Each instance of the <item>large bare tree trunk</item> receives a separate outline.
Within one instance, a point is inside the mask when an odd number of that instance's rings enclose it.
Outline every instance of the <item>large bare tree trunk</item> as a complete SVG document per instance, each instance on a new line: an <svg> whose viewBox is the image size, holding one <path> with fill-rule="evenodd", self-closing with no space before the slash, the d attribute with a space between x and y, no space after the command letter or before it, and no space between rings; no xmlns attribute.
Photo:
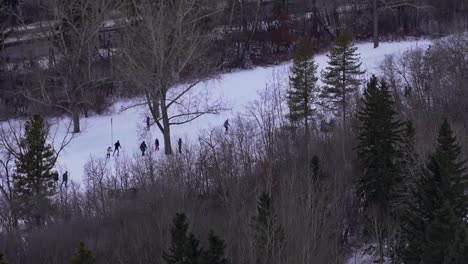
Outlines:
<svg viewBox="0 0 468 264"><path fill-rule="evenodd" d="M165 154L168 155L174 154L173 153L171 142L170 125L168 111L166 104L166 97L164 94L161 99L161 110L162 118L164 129L163 134L164 138L164 142Z"/></svg>
<svg viewBox="0 0 468 264"><path fill-rule="evenodd" d="M378 13L377 4L377 0L373 0L372 13L373 11L373 34L374 48L377 48L379 45L379 41L378 22Z"/></svg>
<svg viewBox="0 0 468 264"><path fill-rule="evenodd" d="M73 133L79 133L80 131L80 123L79 112L78 110L74 110L72 114L73 128Z"/></svg>

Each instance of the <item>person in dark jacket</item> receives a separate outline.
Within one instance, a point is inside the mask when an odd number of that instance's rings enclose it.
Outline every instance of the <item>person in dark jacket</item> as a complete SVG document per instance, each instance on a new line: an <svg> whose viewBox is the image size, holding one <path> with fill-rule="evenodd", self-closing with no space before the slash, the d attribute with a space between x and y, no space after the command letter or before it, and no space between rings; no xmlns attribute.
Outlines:
<svg viewBox="0 0 468 264"><path fill-rule="evenodd" d="M146 116L146 122L148 131L150 128L150 117L148 116Z"/></svg>
<svg viewBox="0 0 468 264"><path fill-rule="evenodd" d="M113 157L115 154L115 152L117 152L117 156L119 156L119 152L121 147L121 145L119 141L119 140L114 144L114 148Z"/></svg>
<svg viewBox="0 0 468 264"><path fill-rule="evenodd" d="M155 144L155 150L158 151L159 151L159 141L156 137Z"/></svg>
<svg viewBox="0 0 468 264"><path fill-rule="evenodd" d="M183 139L179 138L178 143L178 147L179 153L182 153L182 140Z"/></svg>
<svg viewBox="0 0 468 264"><path fill-rule="evenodd" d="M68 171L66 171L62 176L62 186L64 183L66 188L67 187L68 177Z"/></svg>
<svg viewBox="0 0 468 264"><path fill-rule="evenodd" d="M147 150L147 146L144 140L140 145L140 149L142 152L142 156L146 155L145 154L146 148Z"/></svg>
<svg viewBox="0 0 468 264"><path fill-rule="evenodd" d="M225 132L227 133L230 125L228 119L226 119L226 121L224 123Z"/></svg>

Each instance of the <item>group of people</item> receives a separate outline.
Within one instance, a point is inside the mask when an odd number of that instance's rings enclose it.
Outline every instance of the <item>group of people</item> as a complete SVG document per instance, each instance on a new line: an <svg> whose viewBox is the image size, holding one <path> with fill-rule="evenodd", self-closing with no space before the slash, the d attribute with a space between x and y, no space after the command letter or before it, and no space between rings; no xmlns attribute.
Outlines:
<svg viewBox="0 0 468 264"><path fill-rule="evenodd" d="M60 189L64 184L66 189L67 188L68 178L68 171L65 171L62 175L62 181L60 185ZM57 182L59 182L59 174L56 174L54 177L54 181Z"/></svg>
<svg viewBox="0 0 468 264"><path fill-rule="evenodd" d="M117 151L117 156L119 156L120 148L121 150L121 145L119 140L118 139L116 143L114 143L114 150L112 156L114 156ZM112 148L109 146L107 149L107 154L106 158L109 159L111 155L112 152Z"/></svg>
<svg viewBox="0 0 468 264"><path fill-rule="evenodd" d="M117 141L114 145L114 149L112 152L112 148L109 146L107 149L107 154L106 158L109 159L111 158L111 152L114 157L116 152L118 157L119 155L120 150L122 147L119 140L117 140ZM145 153L148 148L145 141L143 141L140 145L140 149L142 153L142 155L143 157ZM159 151L159 141L156 137L155 144L155 150L158 151Z"/></svg>
<svg viewBox="0 0 468 264"><path fill-rule="evenodd" d="M121 145L119 140L117 140L117 141L114 145L114 150L113 152L111 147L108 147L107 150L107 154L106 158L109 159L111 158L111 152L114 157L116 152L118 157L121 147ZM140 143L140 149L142 153L142 156L144 156L146 151L148 148L148 147L145 141L142 141L141 145ZM182 153L182 140L180 137L178 140L178 149L179 153ZM155 144L155 150L159 152L159 148L160 144L158 139L156 137Z"/></svg>
<svg viewBox="0 0 468 264"><path fill-rule="evenodd" d="M108 146L107 151L106 159L110 159L112 153L112 156L114 156L116 152L119 157L119 153L122 146L121 145L119 140L117 140L117 141L114 145L114 150L112 151L112 147ZM148 148L148 147L145 141L142 141L142 142L139 147L141 152L142 152L142 156L145 156L145 153ZM178 152L182 154L182 140L180 137L177 142L178 142ZM225 133L226 132L227 133L230 126L228 119L224 122ZM156 138L155 143L155 150L159 152L159 142L158 138ZM146 122L148 130L150 127L150 119L147 115Z"/></svg>

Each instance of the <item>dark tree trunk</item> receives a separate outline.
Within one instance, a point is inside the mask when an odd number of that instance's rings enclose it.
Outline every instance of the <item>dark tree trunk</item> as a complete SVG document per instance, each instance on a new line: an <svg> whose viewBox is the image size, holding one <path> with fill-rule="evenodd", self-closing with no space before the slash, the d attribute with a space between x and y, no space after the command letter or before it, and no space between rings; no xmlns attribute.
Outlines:
<svg viewBox="0 0 468 264"><path fill-rule="evenodd" d="M373 0L372 13L373 11L373 34L374 48L377 48L379 45L379 41L378 22L378 13L377 4L377 0Z"/></svg>
<svg viewBox="0 0 468 264"><path fill-rule="evenodd" d="M79 133L80 131L80 125L79 110L76 109L72 111L72 115L73 129L73 133Z"/></svg>
<svg viewBox="0 0 468 264"><path fill-rule="evenodd" d="M169 121L168 110L166 106L166 102L165 101L166 97L164 94L161 99L161 111L163 124L164 130L163 137L164 135L165 153L167 155L169 155L173 154L172 146L171 143L170 126Z"/></svg>

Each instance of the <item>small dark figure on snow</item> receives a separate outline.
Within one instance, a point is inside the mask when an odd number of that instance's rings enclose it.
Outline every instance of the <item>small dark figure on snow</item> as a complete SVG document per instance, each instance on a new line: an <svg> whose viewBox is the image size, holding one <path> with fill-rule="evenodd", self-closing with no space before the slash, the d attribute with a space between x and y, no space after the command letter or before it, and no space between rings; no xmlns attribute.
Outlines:
<svg viewBox="0 0 468 264"><path fill-rule="evenodd" d="M226 119L226 121L224 123L225 132L227 133L230 125L228 119Z"/></svg>
<svg viewBox="0 0 468 264"><path fill-rule="evenodd" d="M148 131L150 128L150 117L148 116L146 116L146 122Z"/></svg>
<svg viewBox="0 0 468 264"><path fill-rule="evenodd" d="M68 171L66 171L62 176L62 186L64 183L66 188L67 187L68 177Z"/></svg>
<svg viewBox="0 0 468 264"><path fill-rule="evenodd" d="M119 156L119 152L121 147L121 145L119 141L119 140L114 144L114 148L113 157L115 154L115 152L117 152L117 156Z"/></svg>
<svg viewBox="0 0 468 264"><path fill-rule="evenodd" d="M182 153L182 140L183 139L179 138L178 143L178 147L179 153Z"/></svg>
<svg viewBox="0 0 468 264"><path fill-rule="evenodd" d="M158 151L159 151L159 141L156 137L155 144L155 150Z"/></svg>
<svg viewBox="0 0 468 264"><path fill-rule="evenodd" d="M147 150L147 146L144 140L140 145L140 149L142 152L142 156L146 155L145 154L146 148Z"/></svg>
<svg viewBox="0 0 468 264"><path fill-rule="evenodd" d="M112 152L112 148L110 146L107 148L107 152L106 159L110 159L111 154Z"/></svg>

